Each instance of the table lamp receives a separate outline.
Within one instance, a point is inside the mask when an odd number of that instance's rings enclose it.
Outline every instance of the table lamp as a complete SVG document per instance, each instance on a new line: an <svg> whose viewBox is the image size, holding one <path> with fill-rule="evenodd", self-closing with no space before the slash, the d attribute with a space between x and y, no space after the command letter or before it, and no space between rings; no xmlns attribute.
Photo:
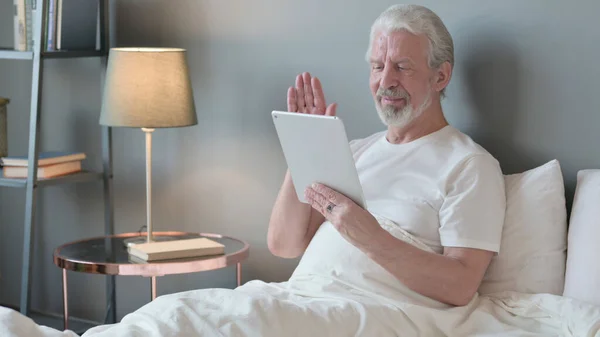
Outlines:
<svg viewBox="0 0 600 337"><path fill-rule="evenodd" d="M176 48L110 48L102 101L100 124L105 126L139 128L145 133L146 143L146 223L147 237L135 237L128 241L126 245L148 242L168 240L167 237L153 237L151 198L151 172L152 132L157 128L168 128L189 126L197 124L197 119L191 83L186 62L186 50Z"/></svg>

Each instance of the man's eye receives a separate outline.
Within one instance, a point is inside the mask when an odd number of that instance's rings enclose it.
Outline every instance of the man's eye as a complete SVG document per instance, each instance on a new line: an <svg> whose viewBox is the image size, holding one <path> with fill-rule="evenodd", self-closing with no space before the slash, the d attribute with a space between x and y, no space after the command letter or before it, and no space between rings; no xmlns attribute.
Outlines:
<svg viewBox="0 0 600 337"><path fill-rule="evenodd" d="M373 64L372 69L376 70L380 70L384 68L383 67L382 65L374 65Z"/></svg>

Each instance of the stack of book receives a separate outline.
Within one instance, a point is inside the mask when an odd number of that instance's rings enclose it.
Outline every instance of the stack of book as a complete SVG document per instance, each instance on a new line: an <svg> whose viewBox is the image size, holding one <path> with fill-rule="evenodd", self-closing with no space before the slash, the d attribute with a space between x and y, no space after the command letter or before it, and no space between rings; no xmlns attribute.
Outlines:
<svg viewBox="0 0 600 337"><path fill-rule="evenodd" d="M41 6L40 1L47 1L45 16L47 25L43 39L40 44L44 50L50 51L71 50L100 50L100 44L99 2L91 0L13 0L14 8L14 49L21 51L32 51L35 38L40 38L33 34L35 26L39 24L36 20L38 10Z"/></svg>
<svg viewBox="0 0 600 337"><path fill-rule="evenodd" d="M83 153L57 152L47 152L39 154L37 179L46 179L78 172L82 170L82 162L87 156ZM5 178L26 178L28 174L28 157L4 157L0 159L0 166L2 166L2 176Z"/></svg>

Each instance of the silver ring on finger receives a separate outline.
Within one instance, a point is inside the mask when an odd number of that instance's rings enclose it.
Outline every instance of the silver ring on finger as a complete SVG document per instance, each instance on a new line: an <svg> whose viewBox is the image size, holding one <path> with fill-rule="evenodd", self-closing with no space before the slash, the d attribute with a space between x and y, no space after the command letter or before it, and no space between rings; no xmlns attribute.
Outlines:
<svg viewBox="0 0 600 337"><path fill-rule="evenodd" d="M332 213L333 210L336 205L331 203L326 207L326 210L330 213Z"/></svg>

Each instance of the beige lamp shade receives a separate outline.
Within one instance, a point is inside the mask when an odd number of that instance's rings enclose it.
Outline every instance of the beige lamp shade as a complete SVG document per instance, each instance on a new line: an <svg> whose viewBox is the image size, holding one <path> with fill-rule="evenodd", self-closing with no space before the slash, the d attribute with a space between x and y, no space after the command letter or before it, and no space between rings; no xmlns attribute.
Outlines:
<svg viewBox="0 0 600 337"><path fill-rule="evenodd" d="M109 56L101 109L100 124L108 126L117 127L162 128L189 126L197 124L197 119L192 89L186 59L186 53L185 49L165 48L110 48Z"/></svg>

